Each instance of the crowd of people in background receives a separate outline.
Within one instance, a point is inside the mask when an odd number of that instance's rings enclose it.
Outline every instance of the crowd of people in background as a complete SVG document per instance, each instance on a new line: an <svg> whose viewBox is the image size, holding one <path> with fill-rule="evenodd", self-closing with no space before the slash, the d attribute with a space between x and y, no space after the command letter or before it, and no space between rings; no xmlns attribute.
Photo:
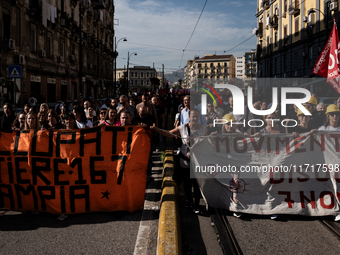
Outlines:
<svg viewBox="0 0 340 255"><path fill-rule="evenodd" d="M163 95L149 93L130 96L122 95L104 100L95 100L91 97L75 99L71 102L64 101L55 105L54 109L50 109L46 103L39 104L31 98L29 104L25 105L23 110L16 114L9 102L3 105L3 115L0 119L0 130L7 132L26 130L41 130L80 129L101 126L116 126L139 125L147 130L152 142L147 173L147 179L152 181L151 172L152 163L151 156L153 150L165 146L162 136L174 138L174 142L178 144L178 151L180 160L177 173L181 173L179 178L183 180L186 197L186 207L193 208L194 213L199 213L199 188L196 180L190 177L190 142L192 137L219 134L239 134L245 136L257 136L287 133L292 133L295 137L304 132L315 132L319 130L340 131L340 96L334 104L326 105L319 101L319 97L315 94L303 105L311 115L306 114L294 105L287 105L285 116L281 112L280 100L275 107L266 95L253 95L253 107L258 110L276 109L273 113L266 115L253 115L248 106L244 106L244 115L233 115L234 104L233 97L230 91L221 95L222 105L215 101L207 101L206 115L202 115L202 107L200 94L193 93L189 95L161 94ZM172 113L173 121L173 130L166 131L166 121L168 113ZM258 126L254 128L248 124L248 120L256 121ZM223 125L215 125L215 120L224 120ZM192 185L194 189L194 201L191 193ZM278 215L273 215L271 219L276 219ZM232 125L232 122L245 123ZM340 220L340 216L336 216L336 220ZM61 220L67 216L61 215ZM236 213L235 216L239 217L241 215Z"/></svg>

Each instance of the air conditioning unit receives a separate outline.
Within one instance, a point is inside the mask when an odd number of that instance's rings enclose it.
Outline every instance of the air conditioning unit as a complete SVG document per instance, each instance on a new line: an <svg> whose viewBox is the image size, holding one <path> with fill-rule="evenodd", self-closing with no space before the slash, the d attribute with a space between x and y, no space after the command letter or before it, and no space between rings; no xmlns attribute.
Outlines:
<svg viewBox="0 0 340 255"><path fill-rule="evenodd" d="M9 39L8 42L8 48L12 50L16 49L15 48L15 40L11 39Z"/></svg>
<svg viewBox="0 0 340 255"><path fill-rule="evenodd" d="M307 16L303 16L303 22L306 22L304 23L308 22L308 17Z"/></svg>
<svg viewBox="0 0 340 255"><path fill-rule="evenodd" d="M23 55L14 55L15 64L20 65L24 65L25 63L25 56Z"/></svg>
<svg viewBox="0 0 340 255"><path fill-rule="evenodd" d="M331 2L330 5L330 11L336 11L337 9L337 3L335 2Z"/></svg>
<svg viewBox="0 0 340 255"><path fill-rule="evenodd" d="M46 57L46 51L44 50L40 50L39 53L39 57Z"/></svg>

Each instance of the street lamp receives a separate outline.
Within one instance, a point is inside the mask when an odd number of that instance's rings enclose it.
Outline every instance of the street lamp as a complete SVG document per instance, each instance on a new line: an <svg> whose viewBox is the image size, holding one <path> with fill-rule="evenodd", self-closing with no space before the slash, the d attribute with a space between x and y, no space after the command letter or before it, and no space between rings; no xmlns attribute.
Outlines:
<svg viewBox="0 0 340 255"><path fill-rule="evenodd" d="M129 54L129 52L128 52L127 67L127 82L125 90L125 94L128 95L129 81L129 61L131 56L134 55L136 56L137 54L136 52Z"/></svg>
<svg viewBox="0 0 340 255"><path fill-rule="evenodd" d="M325 15L321 10L314 8L310 8L308 12L308 15L313 13L317 13L315 12L318 11L323 14L324 18L325 16Z"/></svg>
<svg viewBox="0 0 340 255"><path fill-rule="evenodd" d="M114 50L115 54L114 72L114 94L116 90L117 77L116 79L116 60L118 56L117 48L118 44L121 40L126 41L128 40L126 39L128 38L124 37L120 39L116 42L116 36L115 39L115 46Z"/></svg>
<svg viewBox="0 0 340 255"><path fill-rule="evenodd" d="M94 2L88 6L84 9L83 10L83 6L82 1L79 1L79 69L78 78L80 87L79 90L81 88L83 72L83 61L82 38L83 40L82 33L82 13L86 11L90 8L93 7L94 10L98 10L105 9L105 5L102 1L98 1Z"/></svg>

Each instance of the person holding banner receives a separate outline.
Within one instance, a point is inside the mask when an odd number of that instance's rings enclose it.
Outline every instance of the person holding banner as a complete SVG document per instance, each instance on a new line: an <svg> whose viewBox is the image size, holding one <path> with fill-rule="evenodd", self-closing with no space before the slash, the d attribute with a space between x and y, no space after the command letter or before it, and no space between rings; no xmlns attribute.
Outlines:
<svg viewBox="0 0 340 255"><path fill-rule="evenodd" d="M99 119L96 120L93 124L93 126L98 126L101 122L105 121L106 111L107 113L107 108L104 108L104 107L100 109L99 112Z"/></svg>
<svg viewBox="0 0 340 255"><path fill-rule="evenodd" d="M155 126L150 128L161 135L172 138L173 137L178 137L180 136L182 140L182 144L180 152L180 161L179 172L176 172L180 175L179 178L179 183L181 178L183 180L183 184L186 197L186 207L188 208L193 207L193 212L197 214L200 213L199 205L200 199L200 192L198 184L196 178L190 178L190 153L189 144L190 140L188 139L197 136L203 136L207 134L207 128L204 126L198 123L200 116L200 112L196 109L191 109L189 116L189 121L187 124L183 124L169 131L161 129ZM192 197L192 185L194 188L194 204Z"/></svg>
<svg viewBox="0 0 340 255"><path fill-rule="evenodd" d="M286 131L283 127L278 125L277 122L277 121L281 121L275 111L274 113L269 114L264 116L264 120L265 120L267 125L257 133L253 134L256 136L272 134L281 134L286 133Z"/></svg>
<svg viewBox="0 0 340 255"><path fill-rule="evenodd" d="M311 131L314 132L317 130L315 129L312 130L310 123L311 117L307 115L307 117L299 108L297 112L298 121L298 125L294 127L288 127L287 129L287 133L293 133L294 137L298 137L300 135L298 134L309 132Z"/></svg>
<svg viewBox="0 0 340 255"><path fill-rule="evenodd" d="M107 109L105 116L105 119L97 126L120 126L121 122L117 120L117 109L115 107L111 106L110 105Z"/></svg>
<svg viewBox="0 0 340 255"><path fill-rule="evenodd" d="M46 124L47 124L46 116L44 112L39 112L37 115L38 121L41 127L45 125Z"/></svg>
<svg viewBox="0 0 340 255"><path fill-rule="evenodd" d="M13 131L17 131L24 130L25 126L25 119L26 115L25 111L21 111L17 116L14 122L13 123L12 129Z"/></svg>
<svg viewBox="0 0 340 255"><path fill-rule="evenodd" d="M92 123L88 120L87 120L84 109L82 106L75 106L73 109L73 113L75 116L76 120L76 124L79 129L86 128L91 128L93 127Z"/></svg>
<svg viewBox="0 0 340 255"><path fill-rule="evenodd" d="M305 106L305 108L309 110L310 113L312 114L311 119L309 124L312 129L317 129L324 124L325 119L325 115L321 112L316 111L316 105L318 104L317 99L313 96L312 95L310 99L307 103L303 103L303 106Z"/></svg>
<svg viewBox="0 0 340 255"><path fill-rule="evenodd" d="M326 116L326 124L320 127L319 128L318 130L339 131L340 131L339 121L340 111L338 107L336 105L332 104L327 107Z"/></svg>
<svg viewBox="0 0 340 255"><path fill-rule="evenodd" d="M65 117L64 116L65 129L77 129L76 120L74 114L70 113L67 113Z"/></svg>
<svg viewBox="0 0 340 255"><path fill-rule="evenodd" d="M41 128L50 130L57 129L62 129L64 128L63 124L59 121L59 117L56 111L51 109L47 112L48 119L48 123Z"/></svg>
<svg viewBox="0 0 340 255"><path fill-rule="evenodd" d="M25 130L29 130L31 129L36 130L40 130L41 128L40 123L37 118L37 115L33 112L31 112L26 115L25 124Z"/></svg>
<svg viewBox="0 0 340 255"><path fill-rule="evenodd" d="M121 122L120 126L132 125L131 124L131 120L132 120L130 112L128 110L124 110L126 111L121 112L120 117L120 122Z"/></svg>
<svg viewBox="0 0 340 255"><path fill-rule="evenodd" d="M62 104L60 108L61 114L59 115L60 121L63 123L61 124L65 124L64 121L66 117L67 117L69 112L68 109L67 105L66 104Z"/></svg>

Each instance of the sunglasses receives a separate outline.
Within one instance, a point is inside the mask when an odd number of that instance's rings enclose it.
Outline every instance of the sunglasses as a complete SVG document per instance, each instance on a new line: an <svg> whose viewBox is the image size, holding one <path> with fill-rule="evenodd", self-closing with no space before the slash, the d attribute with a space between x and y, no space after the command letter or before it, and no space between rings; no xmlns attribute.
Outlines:
<svg viewBox="0 0 340 255"><path fill-rule="evenodd" d="M332 112L328 114L331 116L339 116L340 114L340 113Z"/></svg>
<svg viewBox="0 0 340 255"><path fill-rule="evenodd" d="M100 112L100 114L105 114L107 112Z"/></svg>

